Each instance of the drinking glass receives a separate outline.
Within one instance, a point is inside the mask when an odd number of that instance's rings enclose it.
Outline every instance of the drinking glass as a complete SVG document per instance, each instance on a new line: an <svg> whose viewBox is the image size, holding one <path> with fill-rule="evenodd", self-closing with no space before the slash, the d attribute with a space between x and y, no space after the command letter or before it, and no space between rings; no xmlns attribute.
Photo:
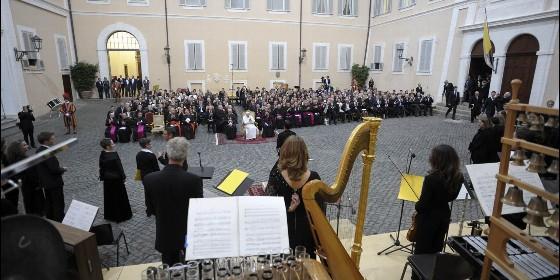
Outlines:
<svg viewBox="0 0 560 280"><path fill-rule="evenodd" d="M297 247L296 245L294 252L294 256L298 257L296 256L301 253L306 253L306 247L304 246L298 245Z"/></svg>
<svg viewBox="0 0 560 280"><path fill-rule="evenodd" d="M162 264L158 266L157 273L157 279L160 280L169 280L170 276L169 271L169 265L166 264Z"/></svg>
<svg viewBox="0 0 560 280"><path fill-rule="evenodd" d="M141 279L144 280L157 280L157 273L158 271L156 267L149 267L143 271L141 275Z"/></svg>
<svg viewBox="0 0 560 280"><path fill-rule="evenodd" d="M293 250L290 248L286 248L282 250L282 256L284 259L284 260L288 257L293 255Z"/></svg>
<svg viewBox="0 0 560 280"><path fill-rule="evenodd" d="M200 278L199 266L199 262L197 261L190 261L186 263L186 268L185 270L182 270L184 274L184 271L186 270L186 277L183 278L186 278L188 280L199 280ZM175 280L173 277L173 271L171 275L171 280Z"/></svg>
<svg viewBox="0 0 560 280"><path fill-rule="evenodd" d="M304 269L304 262L309 259L310 259L310 254L308 253L298 253L300 254L296 255L296 260L299 266L300 270L299 275L301 280L306 278L305 275L306 275Z"/></svg>
<svg viewBox="0 0 560 280"><path fill-rule="evenodd" d="M237 258L232 258L230 261L230 268L231 274L233 279L242 279L243 277L243 269L244 259L240 257L235 257Z"/></svg>
<svg viewBox="0 0 560 280"><path fill-rule="evenodd" d="M201 264L202 274L202 278L205 279L213 279L214 277L214 262L210 259L204 259Z"/></svg>

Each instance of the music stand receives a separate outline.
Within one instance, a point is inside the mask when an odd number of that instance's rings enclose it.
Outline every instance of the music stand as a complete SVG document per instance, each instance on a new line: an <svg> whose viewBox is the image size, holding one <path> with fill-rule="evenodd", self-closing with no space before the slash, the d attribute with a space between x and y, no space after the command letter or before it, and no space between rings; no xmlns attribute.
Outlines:
<svg viewBox="0 0 560 280"><path fill-rule="evenodd" d="M388 255L396 251L401 251L412 254L414 249L408 247L413 247L414 243L411 243L407 245L403 245L400 241L400 235L404 206L404 200L401 199L401 207L399 220L398 229L396 233L396 238L391 234L388 236L393 240L393 244L386 248L378 252L377 254L380 255L394 247L396 248L384 254ZM389 155L387 155L389 159L393 164L399 172L401 176L417 198L419 198L419 196L413 189L402 172L400 170L397 165L393 162ZM412 152L408 158L407 175L410 171L411 165L413 157L414 159L416 155Z"/></svg>

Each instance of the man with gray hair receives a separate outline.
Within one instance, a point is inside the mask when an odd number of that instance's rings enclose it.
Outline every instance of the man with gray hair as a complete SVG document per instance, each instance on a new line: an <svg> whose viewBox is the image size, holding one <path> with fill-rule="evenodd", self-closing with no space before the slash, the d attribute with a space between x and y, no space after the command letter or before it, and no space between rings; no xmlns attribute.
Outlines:
<svg viewBox="0 0 560 280"><path fill-rule="evenodd" d="M159 251L162 255L162 262L171 266L176 263L180 262L184 257L185 238L187 229L187 221L189 202L189 198L203 198L202 182L201 178L184 170L182 166L187 157L188 143L186 139L182 137L177 137L169 140L166 146L166 151L168 159L168 163L163 170L151 173L145 176L143 182L145 187L147 210L148 215L154 214L156 218L156 232L155 249Z"/></svg>

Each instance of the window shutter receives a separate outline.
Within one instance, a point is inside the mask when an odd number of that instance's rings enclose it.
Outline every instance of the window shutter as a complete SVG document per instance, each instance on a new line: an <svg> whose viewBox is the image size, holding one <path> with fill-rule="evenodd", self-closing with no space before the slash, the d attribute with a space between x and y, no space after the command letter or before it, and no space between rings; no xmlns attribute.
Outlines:
<svg viewBox="0 0 560 280"><path fill-rule="evenodd" d="M381 46L375 46L374 57L374 63L380 63L381 61Z"/></svg>
<svg viewBox="0 0 560 280"><path fill-rule="evenodd" d="M238 69L239 66L238 61L238 45L236 44L231 44L230 51L230 57L233 70L234 69Z"/></svg>
<svg viewBox="0 0 560 280"><path fill-rule="evenodd" d="M278 47L278 69L284 70L286 69L285 62L285 45L281 44L279 44Z"/></svg>
<svg viewBox="0 0 560 280"><path fill-rule="evenodd" d="M334 3L333 5L333 0L323 0L325 1L329 1L327 2L328 4L328 8L327 6L326 13L329 14L333 14L333 9Z"/></svg>
<svg viewBox="0 0 560 280"><path fill-rule="evenodd" d="M207 4L207 0L200 0L200 5L202 6L206 6Z"/></svg>
<svg viewBox="0 0 560 280"><path fill-rule="evenodd" d="M290 10L289 3L290 5L290 0L283 0L284 2L284 9L285 11L289 11Z"/></svg>
<svg viewBox="0 0 560 280"><path fill-rule="evenodd" d="M187 69L191 70L195 69L195 55L194 44L192 43L187 43L187 63L188 61Z"/></svg>
<svg viewBox="0 0 560 280"><path fill-rule="evenodd" d="M60 64L61 69L68 69L68 56L65 41L63 38L57 38L57 42L59 54Z"/></svg>
<svg viewBox="0 0 560 280"><path fill-rule="evenodd" d="M397 49L402 48L404 48L404 44L400 43L401 44L396 44L394 48L394 53L393 72L402 72L402 61L399 57L398 54ZM403 50L403 56L405 55Z"/></svg>
<svg viewBox="0 0 560 280"><path fill-rule="evenodd" d="M239 55L239 69L244 70L246 69L245 58L246 60L246 45L242 44L240 44L238 45Z"/></svg>
<svg viewBox="0 0 560 280"><path fill-rule="evenodd" d="M195 45L194 43L195 49L195 57L196 69L200 70L204 69L203 60L203 56L202 58L203 53L202 48L202 44L200 43L196 43Z"/></svg>
<svg viewBox="0 0 560 280"><path fill-rule="evenodd" d="M187 5L187 0L178 0L178 4L181 6L183 6Z"/></svg>
<svg viewBox="0 0 560 280"><path fill-rule="evenodd" d="M244 0L244 3L243 8L245 9L249 9L250 5L249 1L251 0Z"/></svg>
<svg viewBox="0 0 560 280"><path fill-rule="evenodd" d="M338 0L338 15L343 15L344 5L343 7L344 3L344 0Z"/></svg>
<svg viewBox="0 0 560 280"><path fill-rule="evenodd" d="M360 1L354 0L349 0L347 1L352 1L352 15L354 16L358 16L358 2Z"/></svg>
<svg viewBox="0 0 560 280"><path fill-rule="evenodd" d="M318 13L318 2L323 0L312 0L312 12L314 13Z"/></svg>
<svg viewBox="0 0 560 280"><path fill-rule="evenodd" d="M273 10L273 3L274 5L273 1L275 0L267 0L267 10Z"/></svg>
<svg viewBox="0 0 560 280"><path fill-rule="evenodd" d="M421 55L419 72L425 73L429 73L431 69L430 68L431 54L432 50L433 40L426 40L422 41L421 51Z"/></svg>
<svg viewBox="0 0 560 280"><path fill-rule="evenodd" d="M230 9L231 7L231 1L233 0L225 0L225 7L226 9Z"/></svg>
<svg viewBox="0 0 560 280"><path fill-rule="evenodd" d="M388 13L391 12L392 4L392 0L384 0L385 8L384 13Z"/></svg>
<svg viewBox="0 0 560 280"><path fill-rule="evenodd" d="M34 33L26 31L22 31L23 42L24 44L24 48L26 51L30 51L32 52L27 53L27 58L30 59L37 59L37 53L32 51L35 51L35 50L33 47L32 41L31 39L34 35Z"/></svg>
<svg viewBox="0 0 560 280"><path fill-rule="evenodd" d="M382 0L375 0L374 2L374 6L373 15L376 16L380 15L381 14L380 11Z"/></svg>
<svg viewBox="0 0 560 280"><path fill-rule="evenodd" d="M279 69L278 60L279 56L278 49L278 45L276 44L272 44L271 47L272 56L271 59L272 61L271 65L271 69L275 70Z"/></svg>

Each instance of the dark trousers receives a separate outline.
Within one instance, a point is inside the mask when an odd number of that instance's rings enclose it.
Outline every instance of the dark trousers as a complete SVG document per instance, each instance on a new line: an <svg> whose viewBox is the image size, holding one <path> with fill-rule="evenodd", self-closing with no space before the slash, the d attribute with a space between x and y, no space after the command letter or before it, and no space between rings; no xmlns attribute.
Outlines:
<svg viewBox="0 0 560 280"><path fill-rule="evenodd" d="M480 111L475 109L471 109L471 123L473 123L476 118L480 115Z"/></svg>
<svg viewBox="0 0 560 280"><path fill-rule="evenodd" d="M45 212L47 218L58 222L62 222L64 215L64 209L65 205L64 202L64 198L63 186L45 189Z"/></svg>
<svg viewBox="0 0 560 280"><path fill-rule="evenodd" d="M170 266L172 266L177 263L182 263L182 253L180 249L179 251L171 253L162 253L162 262L163 264L167 264Z"/></svg>
<svg viewBox="0 0 560 280"><path fill-rule="evenodd" d="M453 111L452 114L452 119L456 119L455 118L457 107L457 105L449 105L448 108L447 113L446 111L445 117L447 117L450 112Z"/></svg>
<svg viewBox="0 0 560 280"><path fill-rule="evenodd" d="M103 99L103 88L97 88L98 92L99 99Z"/></svg>
<svg viewBox="0 0 560 280"><path fill-rule="evenodd" d="M106 88L104 91L105 95L105 98L109 98L111 97L110 92L110 88Z"/></svg>
<svg viewBox="0 0 560 280"><path fill-rule="evenodd" d="M35 146L34 138L33 134L34 129L32 128L30 129L28 129L22 130L23 135L24 139L25 142L29 145L34 148Z"/></svg>
<svg viewBox="0 0 560 280"><path fill-rule="evenodd" d="M23 198L25 209L26 214L34 214L40 216L44 216L45 200L43 189L33 189L29 190L24 188L22 191Z"/></svg>

